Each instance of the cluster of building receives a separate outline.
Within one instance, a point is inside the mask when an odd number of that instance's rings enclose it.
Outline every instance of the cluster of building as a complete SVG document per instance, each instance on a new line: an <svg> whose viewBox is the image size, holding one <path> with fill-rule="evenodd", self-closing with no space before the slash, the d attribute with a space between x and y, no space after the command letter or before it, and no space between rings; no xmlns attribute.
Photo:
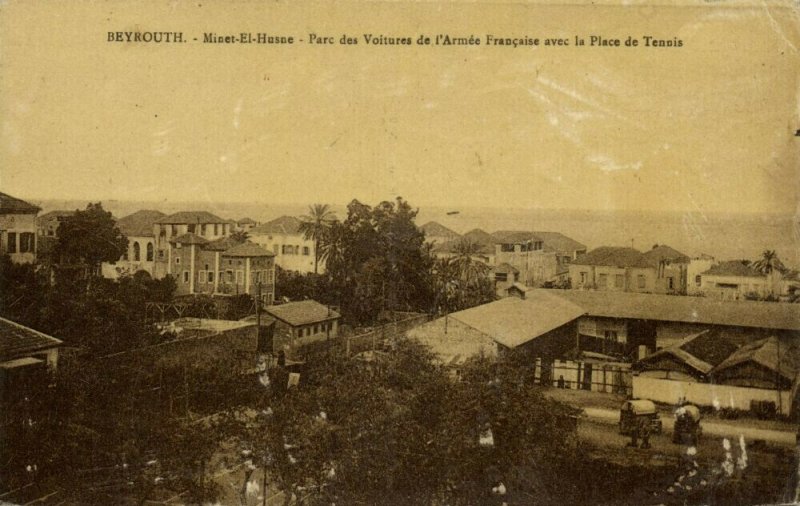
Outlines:
<svg viewBox="0 0 800 506"><path fill-rule="evenodd" d="M479 229L472 230L462 236L436 222L430 222L422 226L437 256L443 258L455 256L460 241L468 241L477 245L479 251L473 256L488 265L499 296L517 295L533 287L565 287L587 290L682 295L701 295L730 300L787 296L800 287L800 277L797 272L776 269L766 273L760 272L747 262L740 260L718 262L714 257L705 254L691 257L667 245L656 244L649 250L643 252L631 247L602 246L591 250L579 242L558 232L524 231L498 231L491 234Z"/></svg>
<svg viewBox="0 0 800 506"><path fill-rule="evenodd" d="M521 298L510 297L454 313L412 329L408 335L429 346L442 362L456 369L471 355L500 357L514 350L527 356L535 366L535 375L543 384L596 391L615 393L672 404L686 400L701 405L747 410L767 403L775 413L792 414L798 407L800 360L800 306L759 301L737 301L628 292L530 289Z"/></svg>

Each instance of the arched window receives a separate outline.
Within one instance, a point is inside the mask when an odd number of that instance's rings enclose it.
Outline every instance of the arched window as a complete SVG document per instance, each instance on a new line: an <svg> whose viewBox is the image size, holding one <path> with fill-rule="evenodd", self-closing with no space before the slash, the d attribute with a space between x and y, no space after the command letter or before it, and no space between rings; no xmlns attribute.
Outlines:
<svg viewBox="0 0 800 506"><path fill-rule="evenodd" d="M153 244L148 242L147 245L146 260L151 263L154 259L154 248Z"/></svg>
<svg viewBox="0 0 800 506"><path fill-rule="evenodd" d="M140 245L138 242L134 242L133 248L134 256L134 261L140 261Z"/></svg>

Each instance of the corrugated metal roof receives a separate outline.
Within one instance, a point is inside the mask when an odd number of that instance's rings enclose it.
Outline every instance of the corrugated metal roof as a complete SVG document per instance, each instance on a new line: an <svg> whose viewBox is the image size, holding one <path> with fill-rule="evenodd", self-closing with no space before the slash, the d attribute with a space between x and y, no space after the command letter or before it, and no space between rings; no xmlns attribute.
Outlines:
<svg viewBox="0 0 800 506"><path fill-rule="evenodd" d="M39 207L20 199L16 198L4 193L0 192L0 214L33 214L37 213L41 210Z"/></svg>
<svg viewBox="0 0 800 506"><path fill-rule="evenodd" d="M293 326L309 324L335 319L340 317L339 313L328 308L328 307L313 300L307 300L269 306L264 310L270 315Z"/></svg>
<svg viewBox="0 0 800 506"><path fill-rule="evenodd" d="M4 318L0 318L0 361L6 361L21 357L31 353L56 347L61 345L63 341L12 321Z"/></svg>
<svg viewBox="0 0 800 506"><path fill-rule="evenodd" d="M779 373L782 377L791 382L795 381L800 367L797 346L782 342L775 336L744 345L712 370L712 375L750 361Z"/></svg>
<svg viewBox="0 0 800 506"><path fill-rule="evenodd" d="M582 308L570 302L551 294L544 290L538 290L527 294L525 299L511 297L454 313L449 316L481 332L506 347L513 348L528 342L548 332L571 322L586 313Z"/></svg>
<svg viewBox="0 0 800 506"><path fill-rule="evenodd" d="M726 301L713 298L624 292L572 290L552 290L536 289L535 291L548 291L583 308L591 316L678 322L789 330L800 330L800 304L756 301Z"/></svg>

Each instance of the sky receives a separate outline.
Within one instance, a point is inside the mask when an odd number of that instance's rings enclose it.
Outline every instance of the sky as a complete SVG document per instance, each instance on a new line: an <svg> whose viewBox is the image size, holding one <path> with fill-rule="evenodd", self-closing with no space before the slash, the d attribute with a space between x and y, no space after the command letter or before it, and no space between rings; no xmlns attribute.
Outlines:
<svg viewBox="0 0 800 506"><path fill-rule="evenodd" d="M486 2L268 2L234 1L72 2L5 0L0 7L0 191L24 198L55 199L300 203L323 202L342 204L354 198L373 203L400 195L417 205L577 209L662 210L694 212L797 212L800 179L798 90L800 33L796 10L783 3L686 3L682 5L562 5ZM309 34L359 37L358 46L310 46L211 45L192 40L211 30L221 35L260 31L307 40ZM482 46L373 46L364 44L363 33L410 36L444 34L481 37ZM576 36L680 38L681 48L625 47L574 47ZM184 31L187 44L107 43L108 31ZM485 35L569 39L568 47L486 47Z"/></svg>

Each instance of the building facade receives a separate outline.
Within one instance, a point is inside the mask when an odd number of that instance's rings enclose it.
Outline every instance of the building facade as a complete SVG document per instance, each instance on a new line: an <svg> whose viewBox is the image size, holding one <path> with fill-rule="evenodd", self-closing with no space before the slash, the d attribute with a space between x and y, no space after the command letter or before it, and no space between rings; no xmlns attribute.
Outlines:
<svg viewBox="0 0 800 506"><path fill-rule="evenodd" d="M249 233L251 241L274 254L276 265L286 270L302 273L312 273L315 269L315 256L316 252L314 240L306 239L300 229L301 223L300 219L290 216L283 216L250 229ZM320 260L317 264L317 272L322 273L326 270L324 262Z"/></svg>
<svg viewBox="0 0 800 506"><path fill-rule="evenodd" d="M141 210L119 219L116 224L119 229L128 239L128 249L116 263L103 263L101 270L104 277L115 279L122 275L128 274L132 275L142 270L153 276L155 275L156 245L156 238L154 234L154 223L165 216L162 212L152 210Z"/></svg>
<svg viewBox="0 0 800 506"><path fill-rule="evenodd" d="M569 265L569 277L572 288L607 291L672 294L686 293L687 267L689 263L688 257L664 245L656 246L650 251L643 253L633 248L623 247L600 247L581 256Z"/></svg>
<svg viewBox="0 0 800 506"><path fill-rule="evenodd" d="M33 263L37 257L37 233L36 218L40 210L39 207L6 194L0 192L0 253L8 255L14 263Z"/></svg>
<svg viewBox="0 0 800 506"><path fill-rule="evenodd" d="M170 253L176 248L171 247L175 238L187 234L191 234L206 241L211 241L229 236L233 231L233 226L227 221L206 211L189 211L176 213L158 219L153 225L153 236L155 240L155 262L153 268L155 277L160 278L173 273L175 262Z"/></svg>

